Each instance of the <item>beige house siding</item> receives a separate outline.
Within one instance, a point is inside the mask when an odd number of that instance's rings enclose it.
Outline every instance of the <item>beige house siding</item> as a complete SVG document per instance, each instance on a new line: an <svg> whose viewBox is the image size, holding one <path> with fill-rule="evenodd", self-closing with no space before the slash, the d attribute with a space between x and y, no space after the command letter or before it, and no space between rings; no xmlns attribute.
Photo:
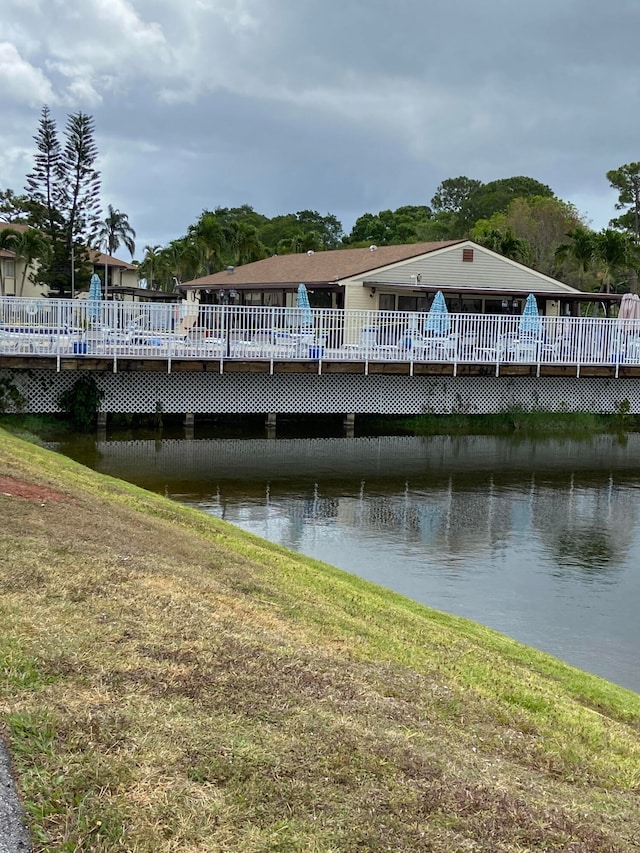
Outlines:
<svg viewBox="0 0 640 853"><path fill-rule="evenodd" d="M345 283L344 296L344 308L350 310L377 310L379 306L377 291L371 299L371 290L362 286L362 279L358 279Z"/></svg>
<svg viewBox="0 0 640 853"><path fill-rule="evenodd" d="M40 297L44 295L42 286L34 286L29 277L29 269L24 281L24 288L21 295L20 290L25 263L19 259L14 260L4 259L1 262L3 266L4 282L4 296L11 296ZM13 270L13 275L8 274Z"/></svg>
<svg viewBox="0 0 640 853"><path fill-rule="evenodd" d="M550 295L569 295L576 291L570 287L470 242L466 242L431 252L413 260L405 260L359 275L344 280L345 294L345 308L356 310L378 309L380 295L384 293L402 293L405 286L407 294L415 294L421 287L468 288L470 293L480 293L484 290L512 292L534 290L538 293L548 291ZM554 313L554 307L550 304L548 313ZM463 261L463 256L473 259Z"/></svg>
<svg viewBox="0 0 640 853"><path fill-rule="evenodd" d="M138 287L138 273L137 269L133 270L127 269L120 269L111 267L109 274L109 283L111 286ZM104 272L104 268L96 267L96 271Z"/></svg>
<svg viewBox="0 0 640 853"><path fill-rule="evenodd" d="M488 289L508 291L534 289L539 292L545 290L555 293L561 292L572 293L574 289L472 243L464 243L439 250L414 260L399 263L352 281L350 286L361 285L363 280L385 281L416 286L416 280L412 276L420 276L422 285L457 287L468 287L474 290ZM472 249L473 261L463 261L463 249Z"/></svg>

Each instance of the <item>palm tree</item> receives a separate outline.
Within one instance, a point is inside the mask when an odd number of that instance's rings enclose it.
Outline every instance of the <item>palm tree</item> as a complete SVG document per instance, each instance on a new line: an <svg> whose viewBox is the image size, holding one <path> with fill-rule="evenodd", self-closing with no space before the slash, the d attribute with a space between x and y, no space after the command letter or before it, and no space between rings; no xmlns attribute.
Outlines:
<svg viewBox="0 0 640 853"><path fill-rule="evenodd" d="M203 265L203 273L208 274L222 268L223 261L227 248L227 240L226 229L221 223L220 219L214 213L206 212L201 217L197 224L189 229L188 238L198 247Z"/></svg>
<svg viewBox="0 0 640 853"><path fill-rule="evenodd" d="M144 248L145 254L143 262L146 271L147 267L149 271L148 279L149 281L149 286L152 290L153 284L154 264L158 258L159 254L162 249L162 245L146 245Z"/></svg>
<svg viewBox="0 0 640 853"><path fill-rule="evenodd" d="M197 276L201 269L202 259L201 252L196 241L192 239L182 238L170 242L168 246L164 248L160 254L165 271L172 278L177 278L179 282ZM172 289L166 280L164 289Z"/></svg>
<svg viewBox="0 0 640 853"><path fill-rule="evenodd" d="M298 253L306 251L319 251L323 248L321 236L316 230L304 231L298 228L288 236L279 241L277 245L277 250L279 254L287 254Z"/></svg>
<svg viewBox="0 0 640 853"><path fill-rule="evenodd" d="M597 254L597 235L592 231L579 225L566 233L572 242L561 244L556 250L554 256L556 261L562 262L566 260L574 262L578 268L580 284L589 270Z"/></svg>
<svg viewBox="0 0 640 853"><path fill-rule="evenodd" d="M630 270L638 265L638 249L635 244L633 238L630 234L609 229L604 229L595 235L595 256L603 267L602 276L602 283L606 293L610 292L615 277L623 273L628 274Z"/></svg>
<svg viewBox="0 0 640 853"><path fill-rule="evenodd" d="M11 248L15 253L17 258L20 258L24 263L18 296L22 296L27 273L34 261L46 259L49 255L50 245L46 236L41 232L35 229L29 228L22 232L14 232L14 236L11 242Z"/></svg>
<svg viewBox="0 0 640 853"><path fill-rule="evenodd" d="M133 257L135 250L135 240L136 232L129 224L127 214L121 212L108 204L108 214L100 225L97 236L99 245L104 247L107 255L112 256L121 244L125 246ZM104 280L105 299L107 295L108 279L108 266L105 261Z"/></svg>
<svg viewBox="0 0 640 853"><path fill-rule="evenodd" d="M242 222L231 221L226 230L229 246L233 253L233 260L236 265L240 265L252 262L266 257L266 248L259 238L258 229L253 225Z"/></svg>
<svg viewBox="0 0 640 853"><path fill-rule="evenodd" d="M114 209L112 205L108 205L108 214L100 226L98 234L98 238L100 245L104 246L107 254L112 255L117 251L118 247L122 244L127 248L133 258L135 250L135 240L136 232L129 224L127 214L123 213L116 209Z"/></svg>
<svg viewBox="0 0 640 853"><path fill-rule="evenodd" d="M478 240L481 244L489 249L510 259L523 263L531 262L531 248L527 240L521 237L517 237L510 227L503 231L497 228L493 228L486 231Z"/></svg>

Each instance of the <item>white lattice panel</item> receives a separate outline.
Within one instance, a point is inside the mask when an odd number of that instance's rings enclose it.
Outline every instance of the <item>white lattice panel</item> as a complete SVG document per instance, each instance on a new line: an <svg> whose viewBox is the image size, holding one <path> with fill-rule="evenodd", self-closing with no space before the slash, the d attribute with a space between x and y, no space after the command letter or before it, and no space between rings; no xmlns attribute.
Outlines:
<svg viewBox="0 0 640 853"><path fill-rule="evenodd" d="M514 406L555 411L615 412L623 401L628 401L631 413L640 413L640 380L627 378L523 377L464 376L454 377L358 375L254 374L179 373L92 373L104 394L102 412L151 413L159 410L166 413L345 413L416 414L427 412L442 414L454 412L481 413L499 412ZM75 382L80 373L40 370L2 370L0 380L11 382L27 400L27 412L57 412L60 394Z"/></svg>

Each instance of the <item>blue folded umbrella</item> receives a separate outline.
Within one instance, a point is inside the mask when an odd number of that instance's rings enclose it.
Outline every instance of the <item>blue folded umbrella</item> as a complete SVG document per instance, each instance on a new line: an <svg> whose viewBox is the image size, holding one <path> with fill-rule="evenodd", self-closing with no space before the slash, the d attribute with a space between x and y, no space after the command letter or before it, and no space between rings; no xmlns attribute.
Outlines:
<svg viewBox="0 0 640 853"><path fill-rule="evenodd" d="M445 335L449 333L450 327L450 319L449 314L442 291L438 291L434 297L433 302L426 319L424 329L426 334L434 334Z"/></svg>
<svg viewBox="0 0 640 853"><path fill-rule="evenodd" d="M313 327L313 314L310 306L307 288L304 283L300 283L297 290L296 306L300 311L300 327Z"/></svg>
<svg viewBox="0 0 640 853"><path fill-rule="evenodd" d="M524 309L519 322L518 331L521 336L534 337L539 337L542 333L542 320L539 314L536 300L534 294L529 294L525 303Z"/></svg>

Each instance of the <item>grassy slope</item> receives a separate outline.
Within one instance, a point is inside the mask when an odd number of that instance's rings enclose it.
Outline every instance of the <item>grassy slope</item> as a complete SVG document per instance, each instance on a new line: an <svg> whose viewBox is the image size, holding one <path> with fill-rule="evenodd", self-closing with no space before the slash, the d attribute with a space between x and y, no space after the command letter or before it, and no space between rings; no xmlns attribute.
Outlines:
<svg viewBox="0 0 640 853"><path fill-rule="evenodd" d="M62 851L373 851L632 851L640 835L640 696L578 671L472 623L435 612L327 566L256 539L214 519L103 476L0 432L0 477L14 477L60 491L39 501L0 495L3 526L0 565L0 707L38 849Z"/></svg>

